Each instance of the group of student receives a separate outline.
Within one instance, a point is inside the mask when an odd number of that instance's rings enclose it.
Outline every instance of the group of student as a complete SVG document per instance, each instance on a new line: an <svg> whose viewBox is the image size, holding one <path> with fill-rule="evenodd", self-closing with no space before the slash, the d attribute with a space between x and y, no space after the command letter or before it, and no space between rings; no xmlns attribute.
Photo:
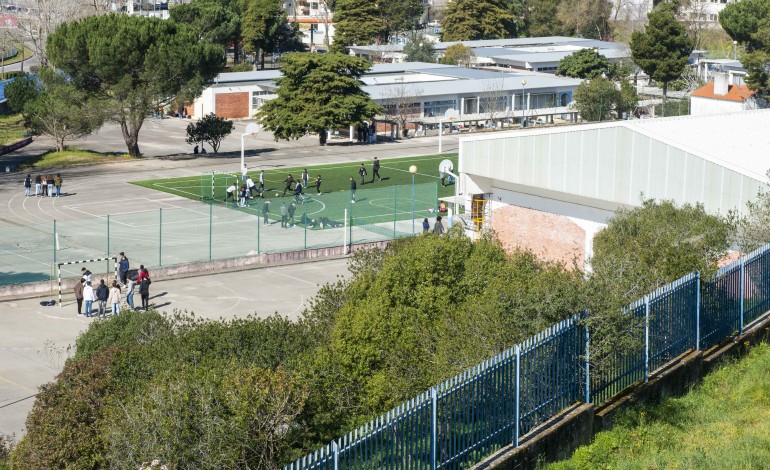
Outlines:
<svg viewBox="0 0 770 470"><path fill-rule="evenodd" d="M110 287L102 278L96 288L93 287L93 274L85 267L81 268L82 276L79 282L75 285L74 289L77 305L78 315L89 317L97 316L102 317L106 315L108 304L113 315L118 315L121 310L122 295L121 284L126 288L126 303L131 310L136 310L133 300L135 286L139 285L139 292L141 299L142 309L147 310L149 306L149 287L151 282L148 270L141 264L136 279L129 278L129 260L122 251L120 255L119 281L113 280ZM93 309L93 302L97 303L98 313L94 316ZM82 310L85 303L85 311Z"/></svg>
<svg viewBox="0 0 770 470"><path fill-rule="evenodd" d="M37 175L34 182L35 188L35 196L50 197L60 197L61 193L61 188L63 181L61 175L57 173L56 175ZM31 197L32 179L29 173L24 180L25 196Z"/></svg>
<svg viewBox="0 0 770 470"><path fill-rule="evenodd" d="M240 187L235 182L227 187L224 202L231 200L235 201L237 193L238 199L238 204L241 208L246 206L247 199L253 199L255 194L259 197L264 198L265 187L264 174L264 169L259 172L259 185L256 184L248 173L248 168L244 163L241 173L241 183ZM297 203L304 202L304 189L308 187L308 172L305 168L302 173L301 180L297 180L289 173L283 182L285 185L283 196L285 196L287 191L292 192L294 195ZM315 180L314 185L318 194L323 194L320 190L322 180L319 174Z"/></svg>

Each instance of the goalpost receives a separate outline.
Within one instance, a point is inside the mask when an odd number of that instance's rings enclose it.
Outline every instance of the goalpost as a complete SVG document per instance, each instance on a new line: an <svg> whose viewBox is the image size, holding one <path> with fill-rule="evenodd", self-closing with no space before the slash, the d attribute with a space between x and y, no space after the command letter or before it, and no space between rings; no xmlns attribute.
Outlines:
<svg viewBox="0 0 770 470"><path fill-rule="evenodd" d="M202 183L201 194L202 201L223 201L225 196L226 188L234 183L238 186L240 186L240 176L225 172L214 171L210 173L210 187L204 188Z"/></svg>
<svg viewBox="0 0 770 470"><path fill-rule="evenodd" d="M108 257L86 260L80 260L57 263L58 294L59 302L59 306L62 307L62 266L90 263L96 263L104 261L113 261L114 270L113 274L116 281L118 278L118 256L110 256ZM105 273L109 275L109 272Z"/></svg>

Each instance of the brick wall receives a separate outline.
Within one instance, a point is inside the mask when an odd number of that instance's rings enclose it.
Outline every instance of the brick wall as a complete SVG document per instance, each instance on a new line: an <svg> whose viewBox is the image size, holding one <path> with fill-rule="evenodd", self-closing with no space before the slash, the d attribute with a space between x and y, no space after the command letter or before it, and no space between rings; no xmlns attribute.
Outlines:
<svg viewBox="0 0 770 470"><path fill-rule="evenodd" d="M237 93L219 93L215 95L215 112L218 117L231 119L232 118L249 118L249 92L239 92Z"/></svg>
<svg viewBox="0 0 770 470"><path fill-rule="evenodd" d="M528 249L545 259L564 262L568 267L572 267L572 260L576 259L578 266L583 267L585 252L585 242L586 234L584 230L566 216L510 205L494 209L492 217L492 228L507 251L511 251L518 247Z"/></svg>

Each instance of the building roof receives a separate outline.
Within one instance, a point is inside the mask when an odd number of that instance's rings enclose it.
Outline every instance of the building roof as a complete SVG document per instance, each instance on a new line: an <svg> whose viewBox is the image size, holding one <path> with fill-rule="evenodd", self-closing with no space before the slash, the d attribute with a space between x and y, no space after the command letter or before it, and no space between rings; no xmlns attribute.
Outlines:
<svg viewBox="0 0 770 470"><path fill-rule="evenodd" d="M752 95L755 93L746 86L742 85L734 85L732 84L728 85L728 93L725 95L716 95L714 92L714 82L710 82L694 91L691 96L695 97L712 99L739 102L743 102Z"/></svg>
<svg viewBox="0 0 770 470"><path fill-rule="evenodd" d="M555 36L549 36L547 37L521 38L515 38L491 40L438 42L433 45L435 50L442 51L453 45L462 44L471 48L478 48L501 47L514 48L542 46L573 45L583 47L597 47L600 49L609 49L626 48L625 44L594 40L590 39ZM387 52L394 53L403 51L404 45L394 44L383 44L381 45L374 44L370 45L349 46L351 50L362 52L380 53Z"/></svg>

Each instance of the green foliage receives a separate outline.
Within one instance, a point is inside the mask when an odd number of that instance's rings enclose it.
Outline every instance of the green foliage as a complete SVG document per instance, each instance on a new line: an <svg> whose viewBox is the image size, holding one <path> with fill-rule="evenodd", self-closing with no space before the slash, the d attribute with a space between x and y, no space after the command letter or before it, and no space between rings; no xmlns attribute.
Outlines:
<svg viewBox="0 0 770 470"><path fill-rule="evenodd" d="M241 62L243 63L236 64L231 67L231 72L249 72L254 70L254 68L253 64L245 62Z"/></svg>
<svg viewBox="0 0 770 470"><path fill-rule="evenodd" d="M41 86L35 77L26 77L16 79L5 87L5 95L8 101L8 105L13 112L18 113L22 111L27 102L32 101L41 91Z"/></svg>
<svg viewBox="0 0 770 470"><path fill-rule="evenodd" d="M748 72L745 81L748 87L757 92L760 97L765 98L770 96L770 73L767 68L770 63L770 3L766 0L746 0L748 1L727 5L719 14L719 22L730 37L745 48L745 52L741 57L741 62Z"/></svg>
<svg viewBox="0 0 770 470"><path fill-rule="evenodd" d="M614 82L605 78L600 77L585 81L578 86L574 95L576 109L579 111L583 119L590 121L603 121L611 118L611 114L616 105L621 100L621 95Z"/></svg>
<svg viewBox="0 0 770 470"><path fill-rule="evenodd" d="M755 199L747 202L747 211L738 221L739 236L738 241L741 251L747 253L752 251L770 242L770 192L764 190L760 190Z"/></svg>
<svg viewBox="0 0 770 470"><path fill-rule="evenodd" d="M413 30L417 27L421 16L424 10L423 4L421 0L390 0L388 1L378 2L377 6L384 26L384 30L381 36L384 40L392 33Z"/></svg>
<svg viewBox="0 0 770 470"><path fill-rule="evenodd" d="M443 29L441 37L442 41L460 41L494 39L500 39L518 36L518 21L505 2L498 0L454 0L448 5L442 25Z"/></svg>
<svg viewBox="0 0 770 470"><path fill-rule="evenodd" d="M683 397L670 399L651 407L638 407L618 414L612 429L596 435L592 444L579 448L570 459L547 466L547 470L572 470L620 468L636 469L665 468L762 469L770 457L770 389L766 379L770 361L770 347L765 343L752 348L747 357L738 362L728 363L706 377L701 385Z"/></svg>
<svg viewBox="0 0 770 470"><path fill-rule="evenodd" d="M50 62L69 77L77 89L101 100L113 121L120 125L129 153L133 156L139 156L138 135L146 116L170 101L177 95L196 96L221 69L226 61L222 47L207 41L201 41L192 27L171 21L135 16L111 14L100 16L90 16L78 21L62 24L48 37L47 54Z"/></svg>
<svg viewBox="0 0 770 470"><path fill-rule="evenodd" d="M475 55L470 47L468 47L461 43L457 43L446 48L444 56L441 61L443 64L456 65L460 65L466 67L471 67L469 66L475 62Z"/></svg>
<svg viewBox="0 0 770 470"><path fill-rule="evenodd" d="M304 53L292 53L283 57L282 77L277 80L277 98L266 102L260 109L258 117L267 130L272 131L276 139L297 139L309 133L317 133L322 146L326 142L326 130L351 125L357 125L381 112L380 108L362 89L361 75L372 66L367 60L336 53L320 54Z"/></svg>
<svg viewBox="0 0 770 470"><path fill-rule="evenodd" d="M215 154L217 153L223 139L227 137L232 132L233 126L233 122L224 118L220 118L213 113L209 113L197 122L191 123L187 126L187 135L186 142L190 144L202 142L206 142L210 144Z"/></svg>
<svg viewBox="0 0 770 470"><path fill-rule="evenodd" d="M212 42L226 47L229 41L237 40L241 28L239 15L215 0L197 0L190 3L182 3L174 6L169 11L171 21L191 26L195 32L198 38Z"/></svg>
<svg viewBox="0 0 770 470"><path fill-rule="evenodd" d="M48 69L40 71L40 77L43 83L43 89L34 96L28 80L26 85L20 86L19 94L14 94L14 101L20 101L25 100L22 112L27 127L35 133L47 135L55 141L57 152L64 151L66 141L76 139L90 134L101 126L105 119L102 100L92 96L75 86L65 77Z"/></svg>
<svg viewBox="0 0 770 470"><path fill-rule="evenodd" d="M611 76L613 66L606 57L596 52L592 49L586 48L577 51L562 59L556 71L556 75L585 79L590 79L598 77L602 75Z"/></svg>
<svg viewBox="0 0 770 470"><path fill-rule="evenodd" d="M335 26L334 41L330 47L330 52L345 53L348 46L355 45L375 44L377 38L383 35L385 27L375 2L364 0L337 0L334 21Z"/></svg>
<svg viewBox="0 0 770 470"><path fill-rule="evenodd" d="M633 60L641 69L656 81L662 83L664 96L667 92L667 83L681 76L685 69L688 59L693 47L685 29L676 19L676 5L672 3L661 3L653 11L648 14L648 22L643 33L639 31L633 33L630 44Z"/></svg>
<svg viewBox="0 0 770 470"><path fill-rule="evenodd" d="M622 118L624 112L629 115L633 114L639 103L639 99L636 88L635 86L626 80L621 80L619 93L615 105L615 110L618 118Z"/></svg>
<svg viewBox="0 0 770 470"><path fill-rule="evenodd" d="M243 0L244 10L242 21L242 37L244 44L244 49L249 52L256 52L258 61L264 66L265 53L297 51L303 49L298 36L299 32L297 28L288 23L288 14L283 7L283 3L279 0Z"/></svg>
<svg viewBox="0 0 770 470"><path fill-rule="evenodd" d="M432 43L429 41L416 34L411 34L403 51L406 57L406 61L411 62L427 62L431 63L435 62L436 53Z"/></svg>
<svg viewBox="0 0 770 470"><path fill-rule="evenodd" d="M10 464L10 460L11 454L15 446L13 437L8 435L0 434L0 470L11 470Z"/></svg>
<svg viewBox="0 0 770 470"><path fill-rule="evenodd" d="M609 40L612 34L612 29L609 25L608 20L611 16L612 12L612 3L605 0L562 0L558 3L557 12L558 19L561 24L562 34L569 36L579 36L592 39Z"/></svg>
<svg viewBox="0 0 770 470"><path fill-rule="evenodd" d="M565 29L558 15L561 0L539 0L541 1L528 2L527 25L528 36L533 37L565 35Z"/></svg>

